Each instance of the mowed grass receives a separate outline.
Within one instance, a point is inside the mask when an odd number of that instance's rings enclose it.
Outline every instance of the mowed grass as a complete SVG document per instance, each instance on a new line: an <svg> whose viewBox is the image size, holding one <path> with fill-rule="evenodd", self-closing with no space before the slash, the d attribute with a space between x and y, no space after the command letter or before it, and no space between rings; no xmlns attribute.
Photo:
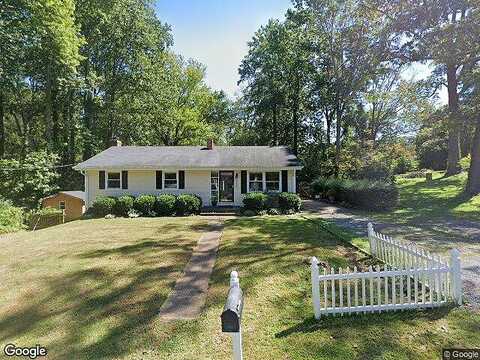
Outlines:
<svg viewBox="0 0 480 360"><path fill-rule="evenodd" d="M458 175L448 177L444 177L444 172L433 172L433 182L428 182L423 178L408 179L399 177L397 179L400 195L400 200L399 205L394 211L376 214L376 218L380 221L395 223L419 223L427 221L433 221L446 218L466 219L476 221L480 221L480 195L469 197L464 194L465 185L467 180L467 173L464 172Z"/></svg>
<svg viewBox="0 0 480 360"><path fill-rule="evenodd" d="M244 358L249 359L425 359L439 358L442 347L476 347L480 342L480 315L464 308L446 307L432 311L415 311L314 319L311 304L309 258L313 255L333 266L366 268L373 261L353 248L319 223L299 216L270 216L226 220L223 234L204 310L197 320L164 322L156 315L188 259L193 245L202 231L208 228L205 219L198 217L167 219L128 219L80 221L37 232L21 234L1 256L2 264L7 264L1 272L0 337L2 345L11 342L21 345L42 344L48 348L51 359L231 359L231 338L220 331L220 316L228 289L230 271L238 270L245 299L243 322Z"/></svg>
<svg viewBox="0 0 480 360"><path fill-rule="evenodd" d="M207 220L190 218L166 219L142 219L89 220L77 221L43 230L13 234L1 240L0 267L0 344L14 343L19 346L40 344L47 347L50 358L58 359L105 358L122 357L132 349L144 347L149 338L148 324L155 318L159 307L167 297L189 258L198 238L198 232L205 227Z"/></svg>
<svg viewBox="0 0 480 360"><path fill-rule="evenodd" d="M157 322L155 326L159 336L158 349L152 349L151 358L180 359L231 359L231 338L220 331L220 316L227 292L230 271L237 269L244 294L243 327L244 359L428 359L439 358L443 347L467 347L480 345L480 315L461 308L447 307L431 311L416 311L324 318L317 322L312 316L309 258L313 255L334 266L365 268L373 261L328 232L319 223L300 217L258 217L229 220L223 236L210 286L207 304L204 313L198 320L166 324Z"/></svg>

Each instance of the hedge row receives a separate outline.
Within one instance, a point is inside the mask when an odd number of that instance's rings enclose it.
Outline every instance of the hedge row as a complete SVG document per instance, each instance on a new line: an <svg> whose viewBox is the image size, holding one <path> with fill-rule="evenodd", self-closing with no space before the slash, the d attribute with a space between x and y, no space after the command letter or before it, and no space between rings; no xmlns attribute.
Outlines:
<svg viewBox="0 0 480 360"><path fill-rule="evenodd" d="M170 194L162 194L158 196L152 195L141 195L136 198L130 195L125 195L118 197L111 197L101 196L97 197L91 207L91 211L94 216L101 217L111 214L119 216L145 216L149 217L158 216L171 216L176 215L180 216L200 213L202 205L202 200L198 195L186 194L182 194L177 196Z"/></svg>
<svg viewBox="0 0 480 360"><path fill-rule="evenodd" d="M350 205L366 209L377 210L383 210L390 209L398 205L399 195L397 187L392 183L388 183L380 181L362 180L356 180L320 177L313 181L311 186L313 194L332 201L346 203Z"/></svg>
<svg viewBox="0 0 480 360"><path fill-rule="evenodd" d="M268 211L272 209L279 209L283 213L293 213L299 211L302 203L300 198L297 194L284 192L282 193L274 193L252 192L247 194L246 194L243 200L244 210L251 211L257 213L264 211Z"/></svg>
<svg viewBox="0 0 480 360"><path fill-rule="evenodd" d="M14 232L24 228L24 213L22 209L14 206L11 202L6 200L0 199L0 234L5 233Z"/></svg>

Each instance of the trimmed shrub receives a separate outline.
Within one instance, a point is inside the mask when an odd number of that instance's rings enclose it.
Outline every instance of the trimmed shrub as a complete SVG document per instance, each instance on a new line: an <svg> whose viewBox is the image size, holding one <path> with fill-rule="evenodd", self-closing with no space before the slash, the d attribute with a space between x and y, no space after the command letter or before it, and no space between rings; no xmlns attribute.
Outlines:
<svg viewBox="0 0 480 360"><path fill-rule="evenodd" d="M171 216L175 214L176 210L176 196L171 194L162 194L158 196L157 196L154 209L158 217L159 216Z"/></svg>
<svg viewBox="0 0 480 360"><path fill-rule="evenodd" d="M4 233L17 231L24 228L23 219L24 221L24 214L22 209L14 206L11 202L6 200L0 199L0 234Z"/></svg>
<svg viewBox="0 0 480 360"><path fill-rule="evenodd" d="M102 196L98 196L92 205L92 213L97 217L103 217L109 214L113 213L114 208L116 203L116 198L112 197Z"/></svg>
<svg viewBox="0 0 480 360"><path fill-rule="evenodd" d="M134 204L133 206L135 210L139 212L142 216L148 216L150 217L155 216L155 211L154 209L156 201L156 197L153 195L140 195L134 200Z"/></svg>
<svg viewBox="0 0 480 360"><path fill-rule="evenodd" d="M285 193L280 193L278 198L280 210L284 213L291 212L291 211L296 212L300 211L302 203L301 199L297 194L284 192Z"/></svg>
<svg viewBox="0 0 480 360"><path fill-rule="evenodd" d="M383 210L395 207L398 203L399 192L395 184L381 181L373 181L364 179L360 180L326 179L324 178L318 178L312 183L312 187L317 194L324 198L332 197L335 202L344 202L357 207L374 210Z"/></svg>
<svg viewBox="0 0 480 360"><path fill-rule="evenodd" d="M115 205L113 209L113 213L118 216L124 216L124 217L128 216L128 214L133 208L135 198L133 196L129 195L124 195L117 198Z"/></svg>
<svg viewBox="0 0 480 360"><path fill-rule="evenodd" d="M245 209L250 210L257 212L266 208L267 199L268 197L265 193L259 192L251 192L246 194L243 200L243 202Z"/></svg>
<svg viewBox="0 0 480 360"><path fill-rule="evenodd" d="M202 202L199 196L190 194L180 194L176 199L176 214L180 216L194 214L199 214L201 210Z"/></svg>
<svg viewBox="0 0 480 360"><path fill-rule="evenodd" d="M199 204L195 210L196 210L195 214L199 215L201 213L201 209L203 205L203 201L201 197L199 195L195 194L193 195L198 199L199 203Z"/></svg>

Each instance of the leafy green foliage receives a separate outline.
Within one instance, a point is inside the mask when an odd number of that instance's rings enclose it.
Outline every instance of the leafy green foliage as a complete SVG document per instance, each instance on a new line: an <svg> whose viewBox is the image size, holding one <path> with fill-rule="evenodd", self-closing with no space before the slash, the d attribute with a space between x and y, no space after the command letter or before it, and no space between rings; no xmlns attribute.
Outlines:
<svg viewBox="0 0 480 360"><path fill-rule="evenodd" d="M0 198L0 234L5 233L17 231L24 228L24 214L22 209L14 206L10 201L4 200Z"/></svg>
<svg viewBox="0 0 480 360"><path fill-rule="evenodd" d="M199 214L201 210L202 203L200 198L198 196L190 194L182 194L176 197L176 215L181 216L195 214Z"/></svg>
<svg viewBox="0 0 480 360"><path fill-rule="evenodd" d="M298 195L294 193L290 193L284 192L279 194L279 206L280 210L284 213L292 212L296 212L300 211L302 203L302 201Z"/></svg>
<svg viewBox="0 0 480 360"><path fill-rule="evenodd" d="M157 216L172 216L175 214L176 210L176 196L171 194L162 194L156 197L155 210Z"/></svg>
<svg viewBox="0 0 480 360"><path fill-rule="evenodd" d="M98 196L95 200L92 205L91 210L94 215L95 216L99 217L103 217L110 214L113 214L116 202L116 198L112 197L102 196Z"/></svg>
<svg viewBox="0 0 480 360"><path fill-rule="evenodd" d="M245 195L243 199L244 208L248 210L259 211L265 209L268 198L267 194L266 194L262 192L250 192Z"/></svg>
<svg viewBox="0 0 480 360"><path fill-rule="evenodd" d="M33 152L28 154L22 162L14 159L0 160L0 182L2 185L0 188L0 195L7 199L10 199L16 206L33 208L38 206L40 199L48 194L50 194L57 190L56 181L59 176L54 168L58 160L58 156L43 151L39 152Z"/></svg>
<svg viewBox="0 0 480 360"><path fill-rule="evenodd" d="M353 206L366 209L381 210L391 209L397 205L399 200L399 192L397 187L394 183L390 183L379 181L373 181L365 179L359 180L353 180L333 178L325 178L319 177L312 184L312 188L315 194L321 197L338 202L343 202Z"/></svg>
<svg viewBox="0 0 480 360"><path fill-rule="evenodd" d="M122 216L126 217L133 208L135 198L133 196L129 195L124 195L117 198L113 209L113 213L118 216Z"/></svg>
<svg viewBox="0 0 480 360"><path fill-rule="evenodd" d="M155 216L155 209L156 197L153 195L139 195L134 201L134 209L138 211L142 216Z"/></svg>
<svg viewBox="0 0 480 360"><path fill-rule="evenodd" d="M461 159L460 160L460 167L461 167L463 171L468 171L469 167L470 169L471 161L471 156L469 155Z"/></svg>

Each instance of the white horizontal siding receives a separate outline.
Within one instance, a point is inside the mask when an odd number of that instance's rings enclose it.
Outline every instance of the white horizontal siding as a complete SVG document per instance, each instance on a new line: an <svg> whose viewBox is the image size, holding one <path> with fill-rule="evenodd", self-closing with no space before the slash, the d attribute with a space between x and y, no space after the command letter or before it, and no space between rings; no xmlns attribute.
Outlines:
<svg viewBox="0 0 480 360"><path fill-rule="evenodd" d="M196 194L200 196L205 206L210 205L210 182L211 170L185 170L185 189L168 189L156 190L156 174L155 170L128 170L128 189L99 189L99 170L88 170L85 172L86 180L86 204L87 208L91 206L97 196L118 196L128 194L135 196L143 194L152 194L156 195L164 193L168 193L177 195L184 193ZM241 194L241 170L234 170L234 205L241 206L243 202L244 194ZM288 170L288 192L295 192L295 172L292 170ZM105 169L106 177L109 169ZM122 171L117 169L109 171ZM255 171L262 171L261 169L255 169ZM166 171L163 168L158 170ZM227 171L232 169L223 169ZM264 171L273 171L270 169ZM172 169L167 170L172 172Z"/></svg>

